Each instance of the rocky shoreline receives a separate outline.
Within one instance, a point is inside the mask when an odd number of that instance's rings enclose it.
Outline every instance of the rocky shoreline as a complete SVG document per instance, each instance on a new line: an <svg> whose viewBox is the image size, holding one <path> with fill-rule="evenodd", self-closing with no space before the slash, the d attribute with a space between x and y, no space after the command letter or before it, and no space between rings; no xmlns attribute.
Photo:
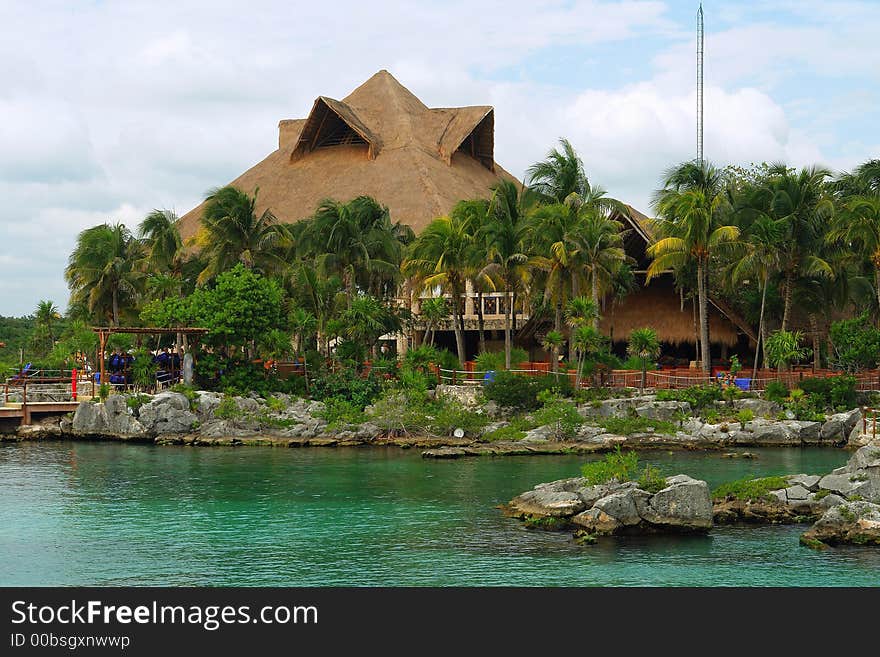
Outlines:
<svg viewBox="0 0 880 657"><path fill-rule="evenodd" d="M831 415L822 423L779 418L780 406L760 399L741 399L717 404L729 413L747 411L755 417L745 422L706 422L693 415L687 402L657 400L655 395L641 395L577 405L577 411L584 421L571 438L556 441L549 426L538 426L525 432L521 440L492 440L492 433L509 426L509 414L492 403L480 403L472 387L440 386L437 392L485 415L492 421L475 434L427 436L387 432L371 420L356 424L333 424L324 419L325 403L280 394L268 401L255 394L233 397L199 390L188 395L167 390L156 395L112 395L102 403L82 402L73 416L46 418L38 424L21 426L12 432L0 435L1 440L117 440L165 445L222 446L327 447L372 445L422 449L424 458L452 459L473 456L524 455L605 452L620 446L641 450L656 449L735 450L747 447L862 446L869 438L862 435L861 409ZM646 429L621 436L601 426L609 418L643 418ZM666 428L664 433L651 427L651 420Z"/></svg>
<svg viewBox="0 0 880 657"><path fill-rule="evenodd" d="M574 530L575 539L592 543L596 537L608 535L710 531L713 526L738 523L759 524L813 524L800 538L802 544L819 550L836 545L880 546L880 440L857 449L847 464L823 476L800 474L735 482L721 487L711 496L707 483L682 474L663 478L653 493L642 481L620 481L615 478L603 483L590 483L584 476L540 484L514 498L501 508L506 515L523 520L528 527L549 530Z"/></svg>

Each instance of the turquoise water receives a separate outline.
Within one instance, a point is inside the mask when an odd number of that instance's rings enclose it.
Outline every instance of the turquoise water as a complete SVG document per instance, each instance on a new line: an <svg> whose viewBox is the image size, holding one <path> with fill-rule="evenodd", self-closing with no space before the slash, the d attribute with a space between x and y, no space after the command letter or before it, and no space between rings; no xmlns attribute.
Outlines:
<svg viewBox="0 0 880 657"><path fill-rule="evenodd" d="M57 442L0 444L0 585L268 585L291 586L344 585L569 585L676 585L699 586L734 585L880 585L880 550L849 548L816 552L797 545L802 527L721 527L706 536L607 539L594 546L575 546L569 534L529 531L494 508L534 484L577 474L582 456L477 458L448 461L423 460L415 450L371 449L195 448ZM671 473L684 472L715 484L738 477L800 472L821 473L843 464L849 455L841 450L756 450L759 460L727 460L712 452L645 453L642 457Z"/></svg>

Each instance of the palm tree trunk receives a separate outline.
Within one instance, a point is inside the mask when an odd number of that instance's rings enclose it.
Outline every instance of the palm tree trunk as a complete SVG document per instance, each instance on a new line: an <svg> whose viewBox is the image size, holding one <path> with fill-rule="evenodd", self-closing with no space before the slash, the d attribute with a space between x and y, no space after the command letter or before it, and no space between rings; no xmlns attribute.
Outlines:
<svg viewBox="0 0 880 657"><path fill-rule="evenodd" d="M478 328L479 338L479 346L478 351L481 353L485 352L485 341L484 320L482 299L482 292L478 290L476 299L477 303Z"/></svg>
<svg viewBox="0 0 880 657"><path fill-rule="evenodd" d="M579 281L576 273L572 270L571 277L572 297L576 297L579 296Z"/></svg>
<svg viewBox="0 0 880 657"><path fill-rule="evenodd" d="M511 368L511 329L513 310L513 305L509 289L509 287L505 292L505 300L510 302L505 309L505 365L508 370Z"/></svg>
<svg viewBox="0 0 880 657"><path fill-rule="evenodd" d="M463 325L461 319L460 305L461 301L461 293L455 288L453 288L453 318L457 352L459 361L463 366L465 362L465 350L463 334Z"/></svg>
<svg viewBox="0 0 880 657"><path fill-rule="evenodd" d="M821 369L820 344L819 333L819 326L818 319L815 313L809 313L809 319L811 327L813 348L813 365L814 371L820 369Z"/></svg>
<svg viewBox="0 0 880 657"><path fill-rule="evenodd" d="M118 295L118 291L115 287L112 294L112 302L113 324L115 326L119 326L119 316Z"/></svg>
<svg viewBox="0 0 880 657"><path fill-rule="evenodd" d="M756 379L761 345L763 340L764 322L764 316L767 288L767 281L765 280L763 285L761 306L759 318L759 325L753 371L752 380Z"/></svg>
<svg viewBox="0 0 880 657"><path fill-rule="evenodd" d="M792 299L792 295L793 277L790 273L786 273L784 285L785 286L784 299L784 311L780 330L786 331L787 329Z"/></svg>
<svg viewBox="0 0 880 657"><path fill-rule="evenodd" d="M708 317L708 302L705 275L704 264L700 262L697 269L699 305L699 314L701 345L702 359L702 368L704 373L708 376L711 370Z"/></svg>
<svg viewBox="0 0 880 657"><path fill-rule="evenodd" d="M880 307L880 267L875 265L875 290L877 295L878 301L878 307Z"/></svg>
<svg viewBox="0 0 880 657"><path fill-rule="evenodd" d="M593 327L597 332L599 329L599 303L598 280L594 271L591 277L592 297L596 312L596 314L593 320Z"/></svg>
<svg viewBox="0 0 880 657"><path fill-rule="evenodd" d="M643 360L641 372L640 387L640 391L643 392L646 386L646 364Z"/></svg>

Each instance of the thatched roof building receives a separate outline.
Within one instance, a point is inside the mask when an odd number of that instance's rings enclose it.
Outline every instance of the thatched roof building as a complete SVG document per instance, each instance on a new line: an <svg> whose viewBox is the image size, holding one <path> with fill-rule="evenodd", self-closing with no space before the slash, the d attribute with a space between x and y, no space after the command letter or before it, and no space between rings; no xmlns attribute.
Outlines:
<svg viewBox="0 0 880 657"><path fill-rule="evenodd" d="M632 330L649 326L655 329L661 341L671 345L696 344L695 305L690 300L683 302L675 289L672 275L665 274L655 278L644 286L644 275L650 260L645 253L646 247L653 241L654 231L651 219L630 207L630 217L620 217L629 231L624 244L627 254L635 260L640 288L619 302L608 304L601 316L600 329L615 341L626 341ZM732 347L757 340L752 327L740 317L720 299L710 297L709 312L710 341L714 344Z"/></svg>
<svg viewBox="0 0 880 657"><path fill-rule="evenodd" d="M250 194L259 188L257 212L269 208L281 222L293 222L310 216L324 198L345 201L367 194L389 208L393 219L420 231L433 219L447 213L461 199L488 197L490 187L501 178L515 180L494 161L494 109L490 106L430 109L386 71L382 69L341 101L319 96L306 119L280 120L278 149L230 183ZM181 217L181 234L187 239L197 232L202 211L202 204Z"/></svg>

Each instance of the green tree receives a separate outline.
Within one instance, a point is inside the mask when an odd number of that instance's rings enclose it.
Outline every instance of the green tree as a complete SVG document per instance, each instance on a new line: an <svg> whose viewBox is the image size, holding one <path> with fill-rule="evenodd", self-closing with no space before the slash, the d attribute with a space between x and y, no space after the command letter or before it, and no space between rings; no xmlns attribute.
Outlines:
<svg viewBox="0 0 880 657"><path fill-rule="evenodd" d="M49 348L55 343L55 325L61 318L60 312L53 302L49 300L40 300L35 311L34 316L36 327L46 338Z"/></svg>
<svg viewBox="0 0 880 657"><path fill-rule="evenodd" d="M647 255L653 259L647 270L646 281L668 270L682 270L693 263L696 271L703 372L708 375L711 367L708 313L708 266L713 253L738 239L741 232L736 226L722 224L724 200L722 178L714 167L706 163L688 162L668 171L664 181L664 187L655 195L654 206L659 216L657 227L658 239L647 248Z"/></svg>
<svg viewBox="0 0 880 657"><path fill-rule="evenodd" d="M291 330L295 338L294 342L295 354L301 354L306 340L314 336L318 324L317 319L312 313L305 309L300 307L295 307L290 311L288 319Z"/></svg>
<svg viewBox="0 0 880 657"><path fill-rule="evenodd" d="M258 215L256 209L258 189L250 196L236 187L227 186L212 190L208 193L202 217L202 223L196 241L205 265L198 277L198 283L202 285L214 279L220 274L240 264L249 269L255 269L264 273L273 272L285 266L278 249L285 237L284 229L275 224L275 217L268 208Z"/></svg>
<svg viewBox="0 0 880 657"><path fill-rule="evenodd" d="M580 386L583 366L586 356L598 352L601 347L602 337L595 325L595 321L599 314L597 304L590 298L581 296L571 299L567 304L565 310L566 323L571 328L572 346L577 352L577 365L575 386L577 390ZM581 330L588 327L589 331Z"/></svg>
<svg viewBox="0 0 880 657"><path fill-rule="evenodd" d="M422 298L420 305L420 314L424 319L426 323L426 342L428 346L433 347L435 330L437 325L448 317L449 313L449 308L446 299L443 297Z"/></svg>
<svg viewBox="0 0 880 657"><path fill-rule="evenodd" d="M118 326L122 312L134 310L139 296L143 276L138 267L143 251L141 242L134 238L122 223L112 224L102 224L82 231L77 238L77 243L69 258L65 274L71 294L70 305L81 304L96 321L108 321L114 326Z"/></svg>
<svg viewBox="0 0 880 657"><path fill-rule="evenodd" d="M874 287L877 298L880 304L880 195L875 196L858 196L848 199L836 217L831 229L826 236L829 241L841 241L846 248L856 248L866 258L870 261L873 268Z"/></svg>
<svg viewBox="0 0 880 657"><path fill-rule="evenodd" d="M565 337L561 331L552 330L546 334L542 341L542 348L551 352L552 366L552 370L554 374L558 372L558 364L560 349L565 342Z"/></svg>
<svg viewBox="0 0 880 657"><path fill-rule="evenodd" d="M220 344L244 347L248 354L252 353L256 343L263 335L281 324L282 291L276 282L246 268L243 264L239 263L230 270L217 276L215 286L210 289L202 289L193 294L191 300L193 316L200 320L200 324L209 330L208 339Z"/></svg>
<svg viewBox="0 0 880 657"><path fill-rule="evenodd" d="M771 364L777 367L780 372L786 370L791 363L804 358L809 355L810 350L801 346L803 339L803 334L799 331L792 332L783 330L779 330L768 336L766 344L766 351Z"/></svg>
<svg viewBox="0 0 880 657"><path fill-rule="evenodd" d="M641 364L641 370L640 389L644 390L646 383L646 374L648 363L657 359L660 353L660 344L656 332L650 328L647 327L633 330L630 335L627 347L627 353L631 356L637 358Z"/></svg>
<svg viewBox="0 0 880 657"><path fill-rule="evenodd" d="M537 193L541 199L550 203L563 203L570 194L575 193L581 196L585 196L589 185L582 161L569 141L562 137L559 141L561 149L551 149L544 160L530 166L526 171L525 178L529 187Z"/></svg>
<svg viewBox="0 0 880 657"><path fill-rule="evenodd" d="M344 324L346 338L370 350L375 358L375 349L378 338L384 334L399 331L401 327L400 317L391 308L375 297L367 295L357 295L351 302L350 307L342 313L341 318Z"/></svg>
<svg viewBox="0 0 880 657"><path fill-rule="evenodd" d="M485 223L481 228L482 236L486 245L487 273L499 277L506 299L504 332L505 338L505 365L508 370L511 366L512 328L516 295L528 278L528 269L529 257L526 251L525 242L528 232L528 224L524 208L525 194L513 181L501 181L494 186Z"/></svg>
<svg viewBox="0 0 880 657"><path fill-rule="evenodd" d="M452 311L458 358L462 363L466 360L462 306L466 289L466 282L471 262L471 253L475 246L475 239L468 222L460 218L449 216L437 218L431 222L413 244L410 257L403 263L403 270L406 275L414 276L421 289L438 286L449 293L452 299Z"/></svg>

